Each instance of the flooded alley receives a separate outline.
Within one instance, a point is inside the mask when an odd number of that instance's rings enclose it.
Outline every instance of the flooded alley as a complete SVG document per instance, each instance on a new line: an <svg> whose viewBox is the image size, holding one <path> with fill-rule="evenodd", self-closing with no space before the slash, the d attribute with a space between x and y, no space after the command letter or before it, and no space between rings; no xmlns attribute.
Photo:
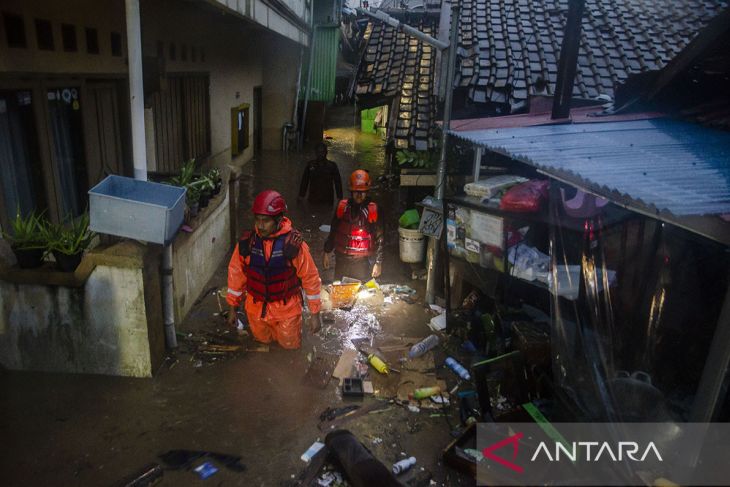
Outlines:
<svg viewBox="0 0 730 487"><path fill-rule="evenodd" d="M353 307L323 311L323 329L316 335L305 334L300 351L285 351L277 345L257 345L248 334L240 338L226 329L224 320L227 258L178 330L179 350L169 355L153 379L142 379L3 371L0 403L3 419L0 430L7 448L2 457L3 485L116 485L148 464L161 463L160 455L173 450L201 450L239 457L244 471L222 468L206 481L190 470L165 468L162 485L293 485L307 467L300 457L315 441L322 441L331 430L349 429L387 468L413 455L417 465L398 479L410 485L466 485L470 482L442 464L441 454L459 425L458 408L430 403L418 408L408 402L408 393L419 387L438 384L442 376L454 385L454 375L441 367L444 352L438 349L413 362L403 360L410 345L432 332L426 325L436 314L423 304L424 280L411 280L411 268L398 260L397 219L401 212L398 191L377 181L372 195L380 205L386 228L385 258L379 291L362 291ZM297 199L300 175L311 153L265 152L242 170L237 181L238 234L251 225L251 200L258 191L271 188L279 190L289 203L289 216L309 244L317 266L321 268L323 243L327 234L318 228L330 222L333 208L313 208ZM385 172L383 140L346 125L350 113L347 108L326 132L330 159L336 162L344 181L353 169L367 169L375 181ZM361 398L344 398L338 379L331 376L343 352L357 356L356 348L377 350L394 370L387 376L380 375L360 357L352 372L373 384L374 393ZM322 271L323 281L331 283L333 270Z"/></svg>

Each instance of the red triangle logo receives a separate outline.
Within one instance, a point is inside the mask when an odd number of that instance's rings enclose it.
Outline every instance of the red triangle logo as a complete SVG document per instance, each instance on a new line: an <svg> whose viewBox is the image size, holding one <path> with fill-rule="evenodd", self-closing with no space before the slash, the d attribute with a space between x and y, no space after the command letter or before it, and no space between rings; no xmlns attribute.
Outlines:
<svg viewBox="0 0 730 487"><path fill-rule="evenodd" d="M483 449L483 456L492 460L518 473L524 473L524 468L512 462L494 454L493 452L512 443L513 448L512 455L512 460L515 460L518 452L519 444L519 440L525 435L522 433L516 433L516 434L506 438Z"/></svg>

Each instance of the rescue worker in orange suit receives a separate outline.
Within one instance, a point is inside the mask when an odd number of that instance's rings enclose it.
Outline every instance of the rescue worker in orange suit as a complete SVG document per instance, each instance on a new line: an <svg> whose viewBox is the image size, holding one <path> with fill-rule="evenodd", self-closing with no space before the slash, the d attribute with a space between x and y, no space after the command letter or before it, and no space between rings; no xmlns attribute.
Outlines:
<svg viewBox="0 0 730 487"><path fill-rule="evenodd" d="M381 273L384 249L384 232L378 217L378 208L375 202L371 201L368 195L371 185L370 175L365 170L356 170L350 175L349 186L351 197L340 201L332 221L330 233L324 245L324 257L323 264L325 269L329 269L331 262L331 254L334 250L336 255L335 272L335 278L350 277L364 281L379 277Z"/></svg>
<svg viewBox="0 0 730 487"><path fill-rule="evenodd" d="M294 229L290 220L284 215L287 209L285 200L277 191L265 190L256 196L253 204L254 230L245 232L234 249L228 268L228 286L227 301L229 305L228 326L235 327L238 306L245 300L245 309L254 339L262 343L278 342L284 349L298 349L301 344L302 322L302 288L305 293L311 315L308 321L309 331L314 334L319 330L320 292L321 281L307 244L302 239L301 233Z"/></svg>

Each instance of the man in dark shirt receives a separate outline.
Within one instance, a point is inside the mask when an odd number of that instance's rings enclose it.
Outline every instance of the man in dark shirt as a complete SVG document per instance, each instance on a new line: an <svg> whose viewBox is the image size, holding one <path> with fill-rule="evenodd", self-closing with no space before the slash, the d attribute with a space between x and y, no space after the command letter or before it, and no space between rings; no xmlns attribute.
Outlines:
<svg viewBox="0 0 730 487"><path fill-rule="evenodd" d="M327 159L327 147L324 142L320 142L316 148L316 159L308 162L303 174L300 186L299 197L304 198L309 187L308 202L314 204L331 205L336 195L338 201L343 198L343 194L340 174L337 164Z"/></svg>

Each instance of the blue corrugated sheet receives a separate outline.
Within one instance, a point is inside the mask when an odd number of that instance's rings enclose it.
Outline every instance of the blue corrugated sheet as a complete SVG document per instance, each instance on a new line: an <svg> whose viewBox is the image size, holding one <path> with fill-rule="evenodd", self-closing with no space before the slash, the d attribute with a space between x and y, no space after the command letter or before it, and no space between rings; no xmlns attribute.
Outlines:
<svg viewBox="0 0 730 487"><path fill-rule="evenodd" d="M555 125L469 131L450 131L451 135L533 165L546 174L587 189L615 201L656 212L665 210L677 216L730 214L730 133L715 130L682 121L667 119L649 120L567 125Z"/></svg>

